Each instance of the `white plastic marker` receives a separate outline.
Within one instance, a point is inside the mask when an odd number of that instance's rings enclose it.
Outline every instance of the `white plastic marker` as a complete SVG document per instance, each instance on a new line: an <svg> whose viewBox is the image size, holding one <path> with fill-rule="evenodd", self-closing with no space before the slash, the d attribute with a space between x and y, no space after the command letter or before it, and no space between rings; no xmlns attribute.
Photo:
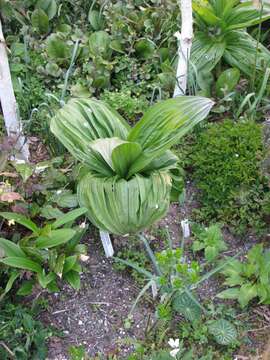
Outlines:
<svg viewBox="0 0 270 360"><path fill-rule="evenodd" d="M185 219L181 221L181 225L183 236L183 238L187 238L190 237L190 231L189 220L187 219Z"/></svg>
<svg viewBox="0 0 270 360"><path fill-rule="evenodd" d="M100 229L100 236L105 253L106 257L112 257L114 255L114 251L110 237L109 233L104 231L101 231Z"/></svg>
<svg viewBox="0 0 270 360"><path fill-rule="evenodd" d="M154 299L157 297L158 293L158 289L155 281L152 281L151 285L152 295Z"/></svg>

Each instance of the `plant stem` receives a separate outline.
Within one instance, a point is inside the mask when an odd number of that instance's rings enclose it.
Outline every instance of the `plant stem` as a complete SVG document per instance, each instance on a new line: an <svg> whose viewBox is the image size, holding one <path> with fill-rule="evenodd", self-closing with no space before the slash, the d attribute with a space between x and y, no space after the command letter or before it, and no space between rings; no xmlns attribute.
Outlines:
<svg viewBox="0 0 270 360"><path fill-rule="evenodd" d="M66 93L68 82L72 69L75 63L75 58L78 50L79 40L76 40L76 42L74 46L71 60L70 65L66 73L64 82L64 86L62 92L60 101L60 105L63 106L64 104L64 100Z"/></svg>
<svg viewBox="0 0 270 360"><path fill-rule="evenodd" d="M161 276L162 276L162 273L157 262L154 254L148 243L148 242L145 236L141 234L140 233L139 238L143 243L147 253L153 265L156 275Z"/></svg>

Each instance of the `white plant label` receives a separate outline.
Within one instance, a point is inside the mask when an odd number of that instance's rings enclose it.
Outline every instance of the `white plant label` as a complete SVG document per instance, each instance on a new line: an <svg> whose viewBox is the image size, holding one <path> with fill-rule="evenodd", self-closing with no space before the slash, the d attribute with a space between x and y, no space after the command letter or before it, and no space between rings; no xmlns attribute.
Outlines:
<svg viewBox="0 0 270 360"><path fill-rule="evenodd" d="M183 220L181 221L181 225L182 229L183 237L186 238L190 237L190 228L188 219Z"/></svg>
<svg viewBox="0 0 270 360"><path fill-rule="evenodd" d="M151 285L152 295L155 300L156 296L157 298L158 292L157 286L155 281L152 281Z"/></svg>
<svg viewBox="0 0 270 360"><path fill-rule="evenodd" d="M106 257L112 257L114 255L114 251L110 237L109 233L100 230L100 236L105 253Z"/></svg>

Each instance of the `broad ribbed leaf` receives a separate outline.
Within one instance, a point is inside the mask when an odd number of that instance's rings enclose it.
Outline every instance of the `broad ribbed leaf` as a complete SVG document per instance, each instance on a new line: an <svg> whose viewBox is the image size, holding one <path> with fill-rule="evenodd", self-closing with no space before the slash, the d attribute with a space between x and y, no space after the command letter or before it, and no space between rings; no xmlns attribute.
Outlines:
<svg viewBox="0 0 270 360"><path fill-rule="evenodd" d="M165 153L154 159L143 169L143 172L146 173L150 172L154 170L168 170L176 168L176 165L179 160L179 159L172 151L168 150Z"/></svg>
<svg viewBox="0 0 270 360"><path fill-rule="evenodd" d="M26 256L22 249L21 249L19 245L16 244L11 241L7 240L3 238L0 238L0 250L1 248L4 252L4 256L9 257L24 257Z"/></svg>
<svg viewBox="0 0 270 360"><path fill-rule="evenodd" d="M73 268L77 261L78 257L77 255L72 255L74 256L70 256L65 259L65 261L63 269L63 273L66 273L73 269Z"/></svg>
<svg viewBox="0 0 270 360"><path fill-rule="evenodd" d="M85 208L80 208L71 211L58 218L52 225L52 228L56 229L56 228L60 227L69 222L73 221L87 212L87 209Z"/></svg>
<svg viewBox="0 0 270 360"><path fill-rule="evenodd" d="M91 149L102 156L102 157L112 170L114 170L114 169L112 161L112 153L115 148L121 144L125 144L125 141L115 137L111 137L113 138L108 138L98 139L91 143L90 145Z"/></svg>
<svg viewBox="0 0 270 360"><path fill-rule="evenodd" d="M269 5L268 7L264 7L261 15L261 9L255 7L252 1L247 1L235 7L223 18L226 23L226 29L228 30L243 29L247 27L256 25L270 18Z"/></svg>
<svg viewBox="0 0 270 360"><path fill-rule="evenodd" d="M231 9L240 2L238 1L240 0L212 0L208 1L212 4L212 7L215 14L221 18L222 18L227 15L226 14L230 13Z"/></svg>
<svg viewBox="0 0 270 360"><path fill-rule="evenodd" d="M57 246L63 244L67 242L76 234L75 230L71 229L56 229L58 230L53 230L50 232L50 236L41 236L36 239L36 246L41 249L44 248L49 248Z"/></svg>
<svg viewBox="0 0 270 360"><path fill-rule="evenodd" d="M8 220L13 220L17 223L22 225L32 231L33 233L38 234L40 230L31 220L24 216L20 214L12 212L0 212L0 216Z"/></svg>
<svg viewBox="0 0 270 360"><path fill-rule="evenodd" d="M213 8L212 8L210 4L203 6L201 4L197 4L195 2L192 6L195 13L198 16L208 25L214 26L218 24L221 20L215 13Z"/></svg>
<svg viewBox="0 0 270 360"><path fill-rule="evenodd" d="M155 172L148 177L136 175L128 181L116 177L104 178L88 174L80 182L78 188L78 197L80 205L89 209L88 215L91 222L99 228L114 234L123 235L132 233L136 233L148 227L165 215L168 209L170 197L171 183L170 177L167 173Z"/></svg>
<svg viewBox="0 0 270 360"><path fill-rule="evenodd" d="M207 116L214 103L209 99L201 97L189 96L181 96L176 98L167 100L156 104L148 110L142 118L131 131L127 140L139 143L143 150L143 154L134 163L130 170L130 175L139 171L145 167L155 158L161 155L173 145L178 142L180 138L184 135Z"/></svg>
<svg viewBox="0 0 270 360"><path fill-rule="evenodd" d="M142 152L142 148L141 147L138 143L126 142L114 148L112 152L112 157L111 157L114 170L115 170L118 175L124 178L126 177L131 166L139 156Z"/></svg>
<svg viewBox="0 0 270 360"><path fill-rule="evenodd" d="M173 299L172 306L174 311L184 315L185 318L191 322L199 319L201 315L201 308L185 293L181 293L177 292Z"/></svg>
<svg viewBox="0 0 270 360"><path fill-rule="evenodd" d="M228 321L223 319L219 319L221 320L216 320L211 323L209 327L209 331L214 337L217 343L223 345L229 345L235 341L236 341L237 337L237 331L234 325Z"/></svg>
<svg viewBox="0 0 270 360"><path fill-rule="evenodd" d="M57 113L51 120L51 130L55 135L75 158L91 166L93 155L89 148L90 143L95 140L104 138L117 137L121 139L126 140L129 130L129 126L121 116L112 110L105 104L103 102L92 99L72 99L61 109Z"/></svg>
<svg viewBox="0 0 270 360"><path fill-rule="evenodd" d="M222 72L220 76L218 78L216 84L216 91L218 96L220 97L224 96L229 93L234 89L238 82L240 78L240 73L239 69L233 68L229 68Z"/></svg>
<svg viewBox="0 0 270 360"><path fill-rule="evenodd" d="M64 274L64 278L75 290L79 290L80 288L80 276L78 272L72 270Z"/></svg>
<svg viewBox="0 0 270 360"><path fill-rule="evenodd" d="M255 61L256 62L258 70L263 71L270 63L270 51L266 49L263 45L259 44L258 49L257 48L257 41L253 38L247 33L243 31L230 31L225 37L227 44L226 49L224 53L224 58L227 63L233 67L237 68L248 76L252 76L254 72Z"/></svg>
<svg viewBox="0 0 270 360"><path fill-rule="evenodd" d="M225 41L216 37L211 37L207 34L203 32L198 31L195 35L192 45L190 61L193 64L190 66L190 70L193 74L194 71L193 67L195 68L197 73L198 73L202 70L210 72L217 64L220 60L224 53L226 45Z"/></svg>
<svg viewBox="0 0 270 360"><path fill-rule="evenodd" d="M4 264L9 266L18 268L31 271L38 273L42 273L42 269L40 265L37 263L32 261L27 258L23 257L8 257L4 259L0 259L0 263L1 262Z"/></svg>
<svg viewBox="0 0 270 360"><path fill-rule="evenodd" d="M109 34L105 31L100 30L102 31L97 31L91 34L89 38L89 46L90 54L94 57L100 56L104 59L108 60L111 56L112 51L110 48L111 38Z"/></svg>

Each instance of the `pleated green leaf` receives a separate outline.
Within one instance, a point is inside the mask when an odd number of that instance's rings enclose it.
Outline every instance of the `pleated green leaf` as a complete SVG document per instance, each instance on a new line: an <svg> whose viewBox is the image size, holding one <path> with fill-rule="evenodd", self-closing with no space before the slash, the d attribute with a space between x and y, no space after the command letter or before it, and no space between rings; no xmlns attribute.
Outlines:
<svg viewBox="0 0 270 360"><path fill-rule="evenodd" d="M97 139L115 137L126 140L129 130L129 126L121 116L110 108L103 102L93 99L72 99L62 108L58 111L56 115L52 118L50 126L53 133L68 150L72 155L80 161L91 164L91 152L88 145L93 141Z"/></svg>
<svg viewBox="0 0 270 360"><path fill-rule="evenodd" d="M233 11L230 11L228 15L223 17L227 25L227 30L243 29L247 27L257 25L270 18L270 11L269 6L263 6L262 13L260 8L255 7L252 1L247 1L233 8Z"/></svg>
<svg viewBox="0 0 270 360"><path fill-rule="evenodd" d="M141 147L138 143L126 142L114 148L112 152L112 161L113 167L118 175L124 178L126 177L128 173L130 168L132 165L142 152L142 148Z"/></svg>
<svg viewBox="0 0 270 360"><path fill-rule="evenodd" d="M229 32L225 37L227 44L226 49L224 53L224 58L227 63L233 67L237 68L248 76L252 76L254 72L254 66L256 61L257 69L261 71L265 69L270 63L270 51L262 45L260 43L257 50L257 41L253 38L247 33L243 31L235 31L237 30Z"/></svg>
<svg viewBox="0 0 270 360"><path fill-rule="evenodd" d="M190 61L191 63L190 70L192 74L195 68L198 74L202 69L206 72L210 72L217 64L223 56L226 46L226 44L224 40L215 37L211 37L206 33L199 31L197 31L194 38L192 45Z"/></svg>
<svg viewBox="0 0 270 360"><path fill-rule="evenodd" d="M91 149L100 154L104 160L109 166L113 171L114 169L112 161L112 153L115 148L121 144L125 144L125 141L115 137L111 137L113 138L108 138L98 139L91 143L90 145Z"/></svg>
<svg viewBox="0 0 270 360"><path fill-rule="evenodd" d="M178 142L180 138L184 135L207 116L214 103L209 99L201 97L189 96L181 96L176 98L157 103L157 104L150 108L130 132L127 140L139 143L143 150L143 154L134 163L130 170L130 174L138 172L145 167L155 158L161 155L173 145Z"/></svg>
<svg viewBox="0 0 270 360"><path fill-rule="evenodd" d="M148 177L144 177L140 175L136 175L129 180L119 179L116 177L105 178L96 176L92 174L87 174L80 182L78 188L78 197L80 205L89 209L88 216L92 223L102 230L115 234L122 235L136 233L148 227L165 215L169 207L171 184L170 176L165 172L154 172Z"/></svg>
<svg viewBox="0 0 270 360"><path fill-rule="evenodd" d="M144 173L146 173L150 172L154 170L167 170L174 169L179 159L172 151L168 150L165 153L153 159L143 170Z"/></svg>

